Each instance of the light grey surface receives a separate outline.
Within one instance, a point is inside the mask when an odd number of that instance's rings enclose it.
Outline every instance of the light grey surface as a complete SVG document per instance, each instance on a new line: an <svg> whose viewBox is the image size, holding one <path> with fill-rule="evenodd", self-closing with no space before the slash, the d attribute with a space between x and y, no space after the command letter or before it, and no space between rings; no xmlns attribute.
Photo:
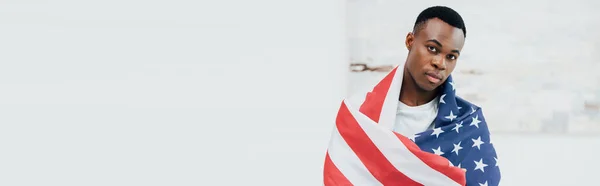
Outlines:
<svg viewBox="0 0 600 186"><path fill-rule="evenodd" d="M595 147L600 145L600 137L594 136L575 137L571 136L547 135L521 135L497 134L491 136L492 141L498 153L498 160L501 171L502 177L501 185L512 186L528 186L532 185L555 186L586 185L598 185L596 167L600 166L600 161L596 160L600 153Z"/></svg>
<svg viewBox="0 0 600 186"><path fill-rule="evenodd" d="M311 1L211 1L177 0L145 1L137 0L81 1L3 0L0 4L0 186L54 186L211 185L319 185L327 142L344 87L343 2L315 0Z"/></svg>

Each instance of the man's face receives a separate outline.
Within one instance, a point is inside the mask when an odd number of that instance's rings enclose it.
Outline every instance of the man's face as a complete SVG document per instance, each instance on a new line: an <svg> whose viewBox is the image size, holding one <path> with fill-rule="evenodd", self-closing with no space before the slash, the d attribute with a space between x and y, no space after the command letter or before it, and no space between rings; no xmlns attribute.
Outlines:
<svg viewBox="0 0 600 186"><path fill-rule="evenodd" d="M423 29L415 31L419 33L408 33L406 40L406 44L409 51L408 57L405 65L409 74L415 82L418 88L424 91L432 91L443 84L454 69L459 56L464 44L464 35L461 29L452 26L435 17L427 21Z"/></svg>

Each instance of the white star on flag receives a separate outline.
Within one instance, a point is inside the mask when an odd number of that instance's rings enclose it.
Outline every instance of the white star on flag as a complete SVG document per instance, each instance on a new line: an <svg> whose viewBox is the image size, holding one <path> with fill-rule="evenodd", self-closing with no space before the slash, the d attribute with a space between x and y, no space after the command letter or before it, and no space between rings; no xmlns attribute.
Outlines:
<svg viewBox="0 0 600 186"><path fill-rule="evenodd" d="M458 110L461 110L463 108L459 106L458 105Z"/></svg>
<svg viewBox="0 0 600 186"><path fill-rule="evenodd" d="M477 111L472 107L471 106L472 111L471 114L475 113Z"/></svg>
<svg viewBox="0 0 600 186"><path fill-rule="evenodd" d="M478 125L481 121L478 120L478 115L476 115L476 116L472 118L472 121L470 125L468 126L473 126L473 125L477 127L478 129L479 127Z"/></svg>
<svg viewBox="0 0 600 186"><path fill-rule="evenodd" d="M494 158L496 163L495 166L498 167L499 163L497 158L495 156Z"/></svg>
<svg viewBox="0 0 600 186"><path fill-rule="evenodd" d="M454 119L458 116L453 115L453 113L451 110L450 113L447 117L446 115L445 118L451 120L449 121L453 121L453 119Z"/></svg>
<svg viewBox="0 0 600 186"><path fill-rule="evenodd" d="M481 183L478 184L481 186L488 186L488 182L486 180L485 183L481 184Z"/></svg>
<svg viewBox="0 0 600 186"><path fill-rule="evenodd" d="M483 173L484 171L484 167L486 167L489 165L485 164L484 165L483 159L480 159L480 161L474 161L476 165L475 169L473 170L478 170L478 169L482 171Z"/></svg>
<svg viewBox="0 0 600 186"><path fill-rule="evenodd" d="M437 146L439 147L436 149L432 149L434 153L434 154L439 155L443 155L444 154L441 150L441 146Z"/></svg>
<svg viewBox="0 0 600 186"><path fill-rule="evenodd" d="M440 134L444 132L441 128L442 127L437 127L439 128L434 128L432 134L430 135L436 135L436 138L438 138Z"/></svg>
<svg viewBox="0 0 600 186"><path fill-rule="evenodd" d="M459 123L454 124L457 125L451 130L455 130L458 134L459 132L459 128L464 126L462 125L463 121L462 121Z"/></svg>
<svg viewBox="0 0 600 186"><path fill-rule="evenodd" d="M438 102L445 104L446 102L445 103L444 99L446 95L447 94L443 94L442 96L441 94L440 101Z"/></svg>
<svg viewBox="0 0 600 186"><path fill-rule="evenodd" d="M481 136L480 136L476 139L472 139L472 140L474 143L472 147L473 147L477 146L479 150L481 150L480 148L481 144L485 143L482 141L481 140Z"/></svg>
<svg viewBox="0 0 600 186"><path fill-rule="evenodd" d="M452 86L452 90L455 91L455 85L453 81L452 81L448 83Z"/></svg>
<svg viewBox="0 0 600 186"><path fill-rule="evenodd" d="M461 142L457 143L459 144L453 144L454 146L454 150L453 148L452 152L456 152L456 154L457 156L459 152L458 151L462 149L464 149L460 146Z"/></svg>

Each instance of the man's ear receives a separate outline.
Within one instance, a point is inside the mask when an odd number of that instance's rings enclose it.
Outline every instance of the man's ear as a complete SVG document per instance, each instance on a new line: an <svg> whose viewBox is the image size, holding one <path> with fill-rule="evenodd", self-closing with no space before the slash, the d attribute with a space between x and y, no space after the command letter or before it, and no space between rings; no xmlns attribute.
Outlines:
<svg viewBox="0 0 600 186"><path fill-rule="evenodd" d="M410 51L412 47L414 40L414 34L411 32L409 32L406 37L405 44L408 50Z"/></svg>

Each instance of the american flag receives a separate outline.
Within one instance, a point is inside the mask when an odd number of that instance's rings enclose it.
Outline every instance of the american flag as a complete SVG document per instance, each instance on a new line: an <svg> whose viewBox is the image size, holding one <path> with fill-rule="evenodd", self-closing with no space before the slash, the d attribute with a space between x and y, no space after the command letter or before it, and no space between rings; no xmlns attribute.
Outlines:
<svg viewBox="0 0 600 186"><path fill-rule="evenodd" d="M455 95L454 82L450 76L440 88L440 100L438 108L438 115L434 121L433 129L409 136L404 136L392 131L395 120L399 94L401 86L403 64L394 69L374 87L372 91L343 101L337 115L336 122L327 151L324 168L324 182L325 186L342 185L409 185L446 186L450 185L483 186L498 186L500 181L500 172L498 164L498 158L490 138L490 134L481 109L465 100Z"/></svg>

